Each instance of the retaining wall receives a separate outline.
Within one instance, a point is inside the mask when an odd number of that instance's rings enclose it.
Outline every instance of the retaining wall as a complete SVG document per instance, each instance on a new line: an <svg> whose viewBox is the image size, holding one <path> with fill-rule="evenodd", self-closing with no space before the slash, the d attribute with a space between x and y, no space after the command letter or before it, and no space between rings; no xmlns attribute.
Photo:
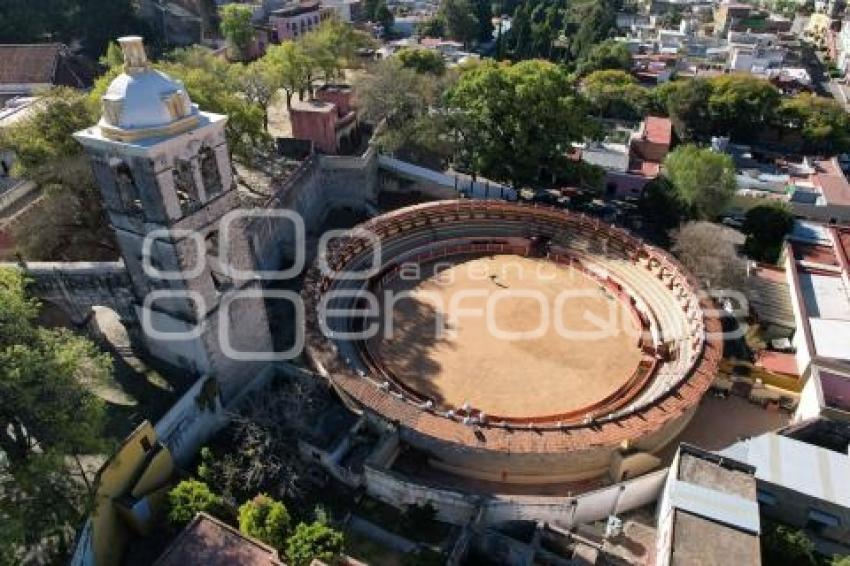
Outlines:
<svg viewBox="0 0 850 566"><path fill-rule="evenodd" d="M667 473L666 468L617 484L571 497L546 497L499 495L493 496L477 496L422 483L415 483L396 473L366 464L365 471L367 492L373 497L400 508L409 505L431 503L438 511L439 519L452 523L462 525L469 522L481 507L480 524L485 525L513 521L543 521L570 528L578 524L601 520L612 514L617 514L632 510L656 501L665 481Z"/></svg>

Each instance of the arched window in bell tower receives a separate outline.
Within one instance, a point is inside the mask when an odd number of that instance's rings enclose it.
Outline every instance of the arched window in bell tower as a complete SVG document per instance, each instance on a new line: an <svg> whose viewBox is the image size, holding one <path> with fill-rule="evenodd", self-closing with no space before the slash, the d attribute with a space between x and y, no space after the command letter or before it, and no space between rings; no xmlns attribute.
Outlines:
<svg viewBox="0 0 850 566"><path fill-rule="evenodd" d="M121 204L126 212L131 215L142 215L143 209L138 189L133 177L131 169L126 163L122 161L114 168L116 183Z"/></svg>
<svg viewBox="0 0 850 566"><path fill-rule="evenodd" d="M211 198L223 191L222 181L215 153L209 146L203 146L199 153L199 157L202 179L207 198Z"/></svg>
<svg viewBox="0 0 850 566"><path fill-rule="evenodd" d="M212 230L205 236L206 256L206 260L210 270L210 274L214 287L216 291L223 292L232 288L233 282L229 275L226 273L221 264L219 254L219 234L218 230Z"/></svg>
<svg viewBox="0 0 850 566"><path fill-rule="evenodd" d="M176 160L173 169L174 186L176 194L180 204L181 210L184 215L189 214L197 210L201 204L192 166L190 161L186 160Z"/></svg>

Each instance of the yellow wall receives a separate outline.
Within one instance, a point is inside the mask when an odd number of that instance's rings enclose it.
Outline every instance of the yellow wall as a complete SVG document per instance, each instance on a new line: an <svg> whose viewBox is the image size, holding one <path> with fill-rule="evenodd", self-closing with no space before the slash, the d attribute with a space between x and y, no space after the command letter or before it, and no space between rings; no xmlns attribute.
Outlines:
<svg viewBox="0 0 850 566"><path fill-rule="evenodd" d="M157 442L156 432L150 422L145 421L125 439L119 448L100 470L97 479L97 491L94 510L91 519L95 562L97 566L111 566L119 564L128 536L128 530L112 502L113 498L118 497L134 487L131 483L138 477L139 468L145 461L146 452L142 446L142 439L146 438L150 446L155 446ZM140 493L158 487L170 477L174 468L171 456L167 449L163 448L150 464L137 483Z"/></svg>

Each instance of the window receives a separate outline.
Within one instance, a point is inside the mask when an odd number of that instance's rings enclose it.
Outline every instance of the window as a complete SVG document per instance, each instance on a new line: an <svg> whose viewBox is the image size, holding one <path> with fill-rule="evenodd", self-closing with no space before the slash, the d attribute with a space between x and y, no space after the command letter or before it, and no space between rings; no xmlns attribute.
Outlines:
<svg viewBox="0 0 850 566"><path fill-rule="evenodd" d="M227 275L221 265L219 257L219 233L216 229L207 234L205 238L206 252L206 259L210 269L210 274L214 288L219 292L229 290L233 285L232 279Z"/></svg>
<svg viewBox="0 0 850 566"><path fill-rule="evenodd" d="M767 506L775 506L777 502L776 496L769 492L763 489L757 489L757 500L759 504Z"/></svg>
<svg viewBox="0 0 850 566"><path fill-rule="evenodd" d="M842 524L840 518L829 513L815 509L809 509L807 527L817 532L825 528L834 527L838 527Z"/></svg>
<svg viewBox="0 0 850 566"><path fill-rule="evenodd" d="M221 193L223 189L222 182L215 153L209 146L204 146L199 153L201 173L203 185L208 199L217 194Z"/></svg>
<svg viewBox="0 0 850 566"><path fill-rule="evenodd" d="M128 214L135 215L140 215L143 209L137 186L136 185L131 170L127 164L123 161L114 168L118 196L122 206Z"/></svg>
<svg viewBox="0 0 850 566"><path fill-rule="evenodd" d="M218 230L214 230L209 232L205 238L206 254L213 257L219 257L219 234Z"/></svg>
<svg viewBox="0 0 850 566"><path fill-rule="evenodd" d="M183 215L190 214L195 211L200 207L200 201L191 164L188 160L177 160L172 171L175 191L178 198Z"/></svg>

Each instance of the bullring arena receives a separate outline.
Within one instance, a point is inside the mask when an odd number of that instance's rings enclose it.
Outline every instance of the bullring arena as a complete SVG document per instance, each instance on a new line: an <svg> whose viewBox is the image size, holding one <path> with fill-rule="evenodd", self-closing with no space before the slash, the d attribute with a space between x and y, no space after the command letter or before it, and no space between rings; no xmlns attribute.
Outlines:
<svg viewBox="0 0 850 566"><path fill-rule="evenodd" d="M381 215L334 240L307 276L304 288L307 356L316 371L327 378L350 408L398 429L402 440L429 455L431 465L450 474L503 483L548 484L585 480L607 474L617 480L636 474L685 427L714 377L722 352L720 325L709 300L701 297L697 283L670 255L596 219L555 209L496 201L463 200L422 204Z"/></svg>

